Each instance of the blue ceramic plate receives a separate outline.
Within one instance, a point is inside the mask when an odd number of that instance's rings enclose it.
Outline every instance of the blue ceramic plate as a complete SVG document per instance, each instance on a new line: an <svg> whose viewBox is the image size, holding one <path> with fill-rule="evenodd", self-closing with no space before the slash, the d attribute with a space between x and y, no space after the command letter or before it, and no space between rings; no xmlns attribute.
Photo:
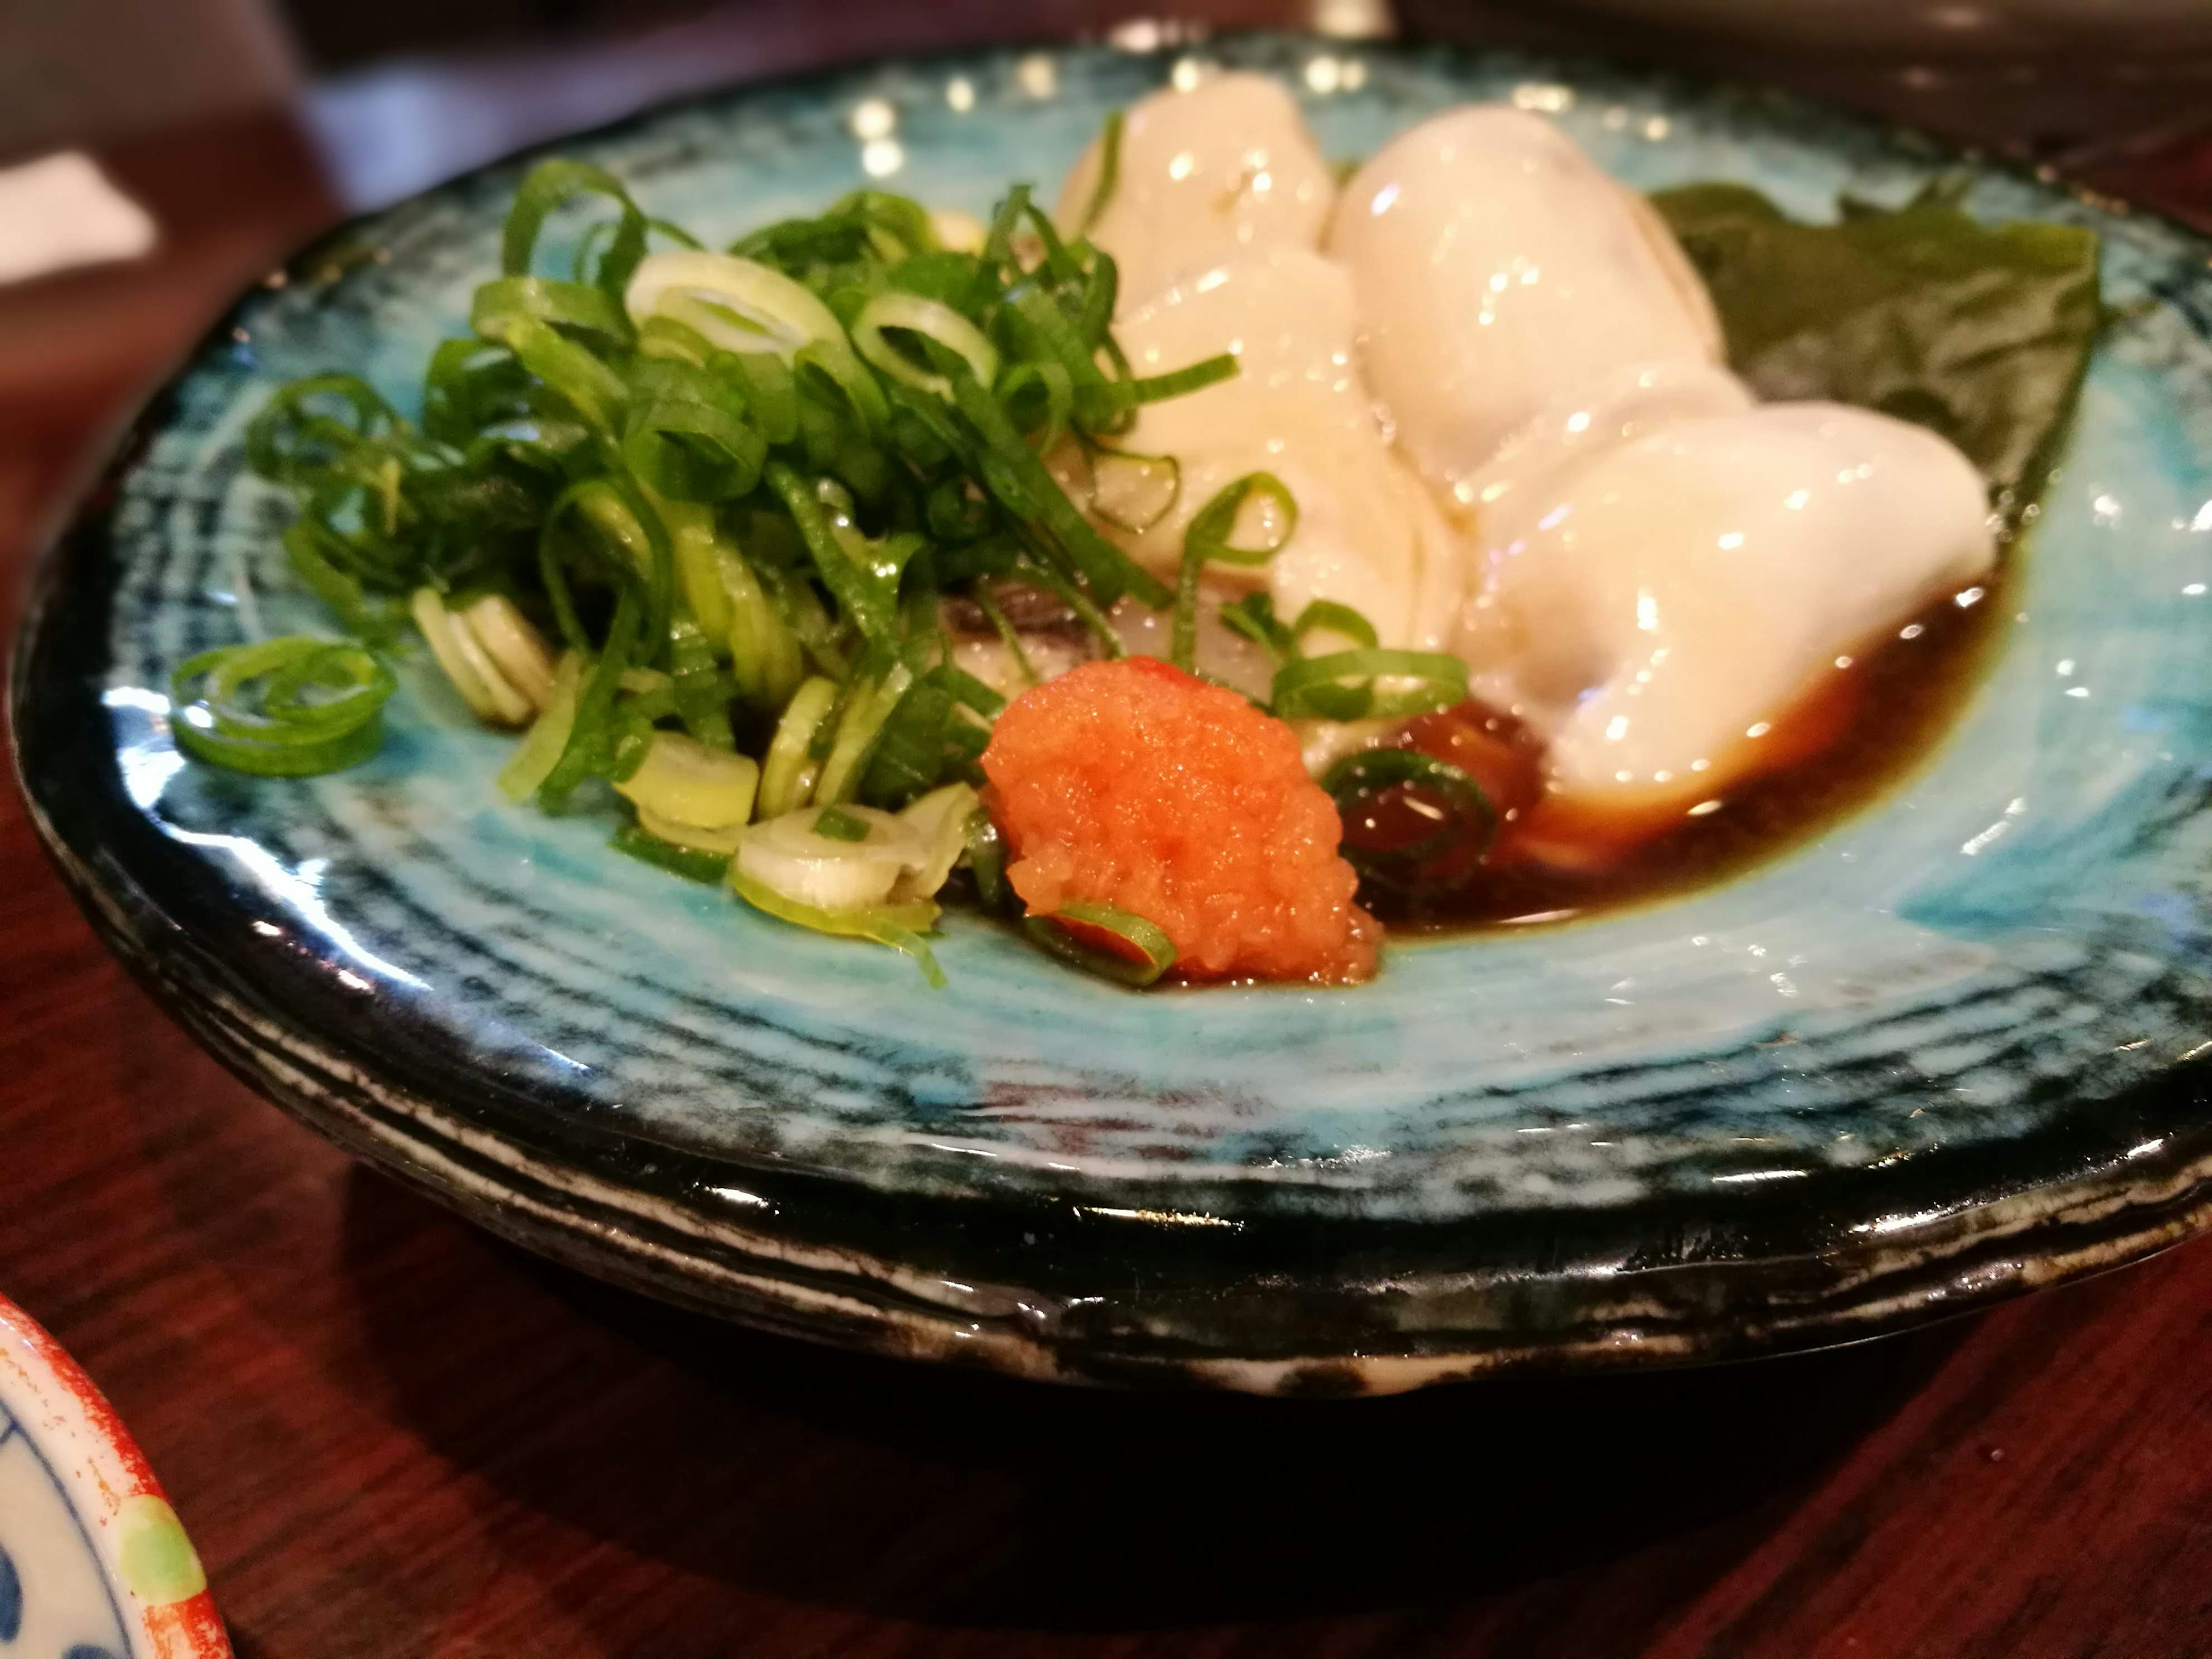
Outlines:
<svg viewBox="0 0 2212 1659"><path fill-rule="evenodd" d="M2106 293L2117 310L1983 684L1936 750L1876 805L1746 877L1672 902L1566 926L1393 949L1372 988L1133 994L1067 972L984 922L954 915L939 954L956 988L932 994L898 956L799 933L605 851L608 823L509 809L492 787L506 740L477 727L421 662L404 670L383 753L360 769L309 781L252 781L185 763L171 744L163 687L183 656L239 638L326 625L283 574L281 499L244 471L241 427L279 381L333 365L359 370L406 409L434 342L460 331L522 164L505 163L344 231L248 296L156 404L52 562L16 669L20 766L41 829L94 919L180 1018L240 1073L325 1133L531 1247L662 1296L828 1340L1048 1376L1290 1390L1385 1390L1488 1369L1677 1361L1841 1341L2138 1256L2212 1220L2212 275L2202 240L2004 172L1973 173L1972 211L2091 224L2106 238ZM647 207L717 240L878 177L930 202L981 213L1012 178L1055 180L1107 112L1162 82L1176 58L1098 47L895 64L726 94L562 146L623 175ZM1328 151L1356 157L1421 117L1465 100L1507 99L1553 113L1602 163L1637 186L1737 179L1819 217L1843 191L1896 201L1958 158L1794 103L1583 66L1260 35L1207 46L1206 58L1273 72L1298 93Z"/></svg>

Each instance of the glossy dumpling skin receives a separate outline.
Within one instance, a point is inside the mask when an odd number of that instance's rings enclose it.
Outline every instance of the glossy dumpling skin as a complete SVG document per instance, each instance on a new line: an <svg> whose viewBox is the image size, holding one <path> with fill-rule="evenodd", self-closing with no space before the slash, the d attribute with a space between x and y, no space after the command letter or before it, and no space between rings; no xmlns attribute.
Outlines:
<svg viewBox="0 0 2212 1659"><path fill-rule="evenodd" d="M1415 477L1383 441L1353 362L1357 329L1350 281L1340 266L1314 253L1291 250L1241 258L1200 270L1126 315L1116 332L1138 374L1154 374L1227 349L1238 356L1238 376L1194 393L1146 405L1119 447L1140 453L1173 455L1181 465L1182 488L1174 508L1140 534L1105 527L1136 559L1164 574L1178 568L1188 523L1222 489L1249 472L1272 471L1297 502L1298 521L1288 543L1263 569L1216 571L1221 579L1267 584L1286 621L1316 598L1349 605L1371 621L1383 643L1436 647L1449 635L1458 597L1461 557L1452 532Z"/></svg>
<svg viewBox="0 0 2212 1659"><path fill-rule="evenodd" d="M1592 377L1570 393L1557 396L1504 442L1484 465L1463 476L1453 493L1455 507L1471 510L1475 520L1506 511L1530 490L1546 489L1563 467L1591 459L1600 452L1692 419L1747 412L1757 403L1749 388L1724 368L1702 362L1629 364Z"/></svg>
<svg viewBox="0 0 2212 1659"><path fill-rule="evenodd" d="M1549 120L1503 106L1474 106L1436 118L1403 134L1361 167L1338 201L1326 249L1349 266L1365 328L1362 358L1369 383L1392 415L1398 439L1435 484L1455 487L1547 404L1628 365L1718 362L1722 340L1710 301L1693 270L1648 204L1601 171Z"/></svg>
<svg viewBox="0 0 2212 1659"><path fill-rule="evenodd" d="M1566 458L1481 510L1473 543L1479 562L1457 647L1474 666L1477 694L1518 713L1547 738L1553 790L1635 805L1700 794L1763 763L1757 738L1843 655L1860 650L1935 599L1989 571L1996 556L1983 481L1960 452L1930 432L1869 411L1828 404L1796 404L1683 420L1639 437Z"/></svg>
<svg viewBox="0 0 2212 1659"><path fill-rule="evenodd" d="M1125 313L1185 274L1244 253L1317 246L1334 198L1334 179L1287 93L1271 78L1249 73L1218 73L1188 90L1164 89L1132 105L1125 114L1115 191L1089 235L1118 262L1120 310ZM1099 143L1092 142L1063 184L1055 219L1069 234L1079 227L1098 179Z"/></svg>

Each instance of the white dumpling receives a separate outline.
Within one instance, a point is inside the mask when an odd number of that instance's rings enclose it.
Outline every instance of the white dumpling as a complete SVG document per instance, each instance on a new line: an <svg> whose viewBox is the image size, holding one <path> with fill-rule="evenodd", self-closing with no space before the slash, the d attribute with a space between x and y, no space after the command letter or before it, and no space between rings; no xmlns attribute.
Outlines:
<svg viewBox="0 0 2212 1659"><path fill-rule="evenodd" d="M1250 73L1221 73L1206 77L1188 90L1164 89L1130 106L1124 118L1115 188L1089 236L1117 261L1121 309L1125 313L1182 275L1248 252L1317 246L1333 202L1335 181L1288 94L1273 79ZM1077 229L1097 184L1100 146L1095 140L1071 172L1062 188L1055 219L1069 234Z"/></svg>
<svg viewBox="0 0 2212 1659"><path fill-rule="evenodd" d="M1457 600L1460 557L1452 532L1417 481L1384 442L1352 362L1357 327L1349 280L1340 266L1312 252L1281 251L1205 269L1134 310L1116 331L1139 375L1156 374L1225 350L1237 355L1239 375L1192 394L1148 404L1116 446L1138 453L1175 456L1181 468L1182 489L1174 508L1141 532L1107 529L1139 561L1164 573L1178 568L1188 523L1222 489L1249 472L1271 471L1289 489L1299 512L1294 535L1266 567L1244 573L1217 567L1218 576L1267 585L1285 621L1317 598L1349 605L1372 622L1383 644L1437 647L1449 635Z"/></svg>
<svg viewBox="0 0 2212 1659"><path fill-rule="evenodd" d="M1961 588L1990 568L1996 556L1983 481L1959 451L1929 431L1869 411L1828 404L1794 404L1689 419L1541 470L1480 510L1474 546L1479 556L1458 646L1476 669L1476 694L1517 713L1547 738L1554 791L1632 802L1711 787L1761 763L1757 738L1841 655L1858 651L1939 595Z"/></svg>
<svg viewBox="0 0 2212 1659"><path fill-rule="evenodd" d="M1326 247L1350 267L1364 323L1363 361L1369 384L1389 411L1400 441L1435 484L1455 488L1548 404L1629 366L1718 362L1721 332L1700 280L1648 204L1601 171L1549 120L1503 106L1474 106L1436 118L1401 136L1362 167L1340 198Z"/></svg>
<svg viewBox="0 0 2212 1659"><path fill-rule="evenodd" d="M1555 398L1502 444L1485 465L1461 479L1455 499L1476 515L1496 515L1528 490L1544 489L1559 468L1586 461L1601 450L1649 434L1687 419L1743 412L1756 404L1751 391L1727 369L1701 362L1629 366L1596 377L1573 393Z"/></svg>

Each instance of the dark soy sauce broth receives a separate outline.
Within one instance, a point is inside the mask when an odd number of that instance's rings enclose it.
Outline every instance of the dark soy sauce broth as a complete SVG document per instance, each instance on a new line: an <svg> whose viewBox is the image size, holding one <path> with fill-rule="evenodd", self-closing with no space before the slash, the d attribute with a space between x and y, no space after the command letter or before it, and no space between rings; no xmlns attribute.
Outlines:
<svg viewBox="0 0 2212 1659"><path fill-rule="evenodd" d="M1662 819L1588 811L1565 817L1541 800L1534 768L1540 750L1506 719L1468 705L1428 722L1462 721L1486 730L1492 775L1463 760L1506 812L1498 836L1472 878L1451 892L1403 892L1365 883L1361 899L1398 936L1454 933L1558 921L1671 897L1732 878L1812 838L1908 776L1951 726L1978 682L2006 620L2012 556L2006 556L1968 605L1946 595L1843 668L1831 671L1759 741L1788 759L1729 782L1705 799L1721 804L1692 816L1692 797ZM1413 746L1453 759L1449 738L1417 720L1407 735ZM1369 824L1389 830L1389 802ZM1361 825L1347 823L1347 842L1359 839Z"/></svg>

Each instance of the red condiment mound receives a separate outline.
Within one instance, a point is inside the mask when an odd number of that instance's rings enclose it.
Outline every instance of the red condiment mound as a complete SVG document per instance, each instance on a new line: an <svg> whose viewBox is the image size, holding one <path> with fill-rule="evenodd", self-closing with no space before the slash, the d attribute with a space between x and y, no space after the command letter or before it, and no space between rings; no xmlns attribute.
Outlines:
<svg viewBox="0 0 2212 1659"><path fill-rule="evenodd" d="M1294 732L1246 701L1152 658L1090 663L1020 696L1002 712L981 763L989 780L983 799L1010 849L1009 879L1033 915L1049 915L1073 900L1106 903L1147 918L1175 942L1176 974L1189 980L1255 979L1346 983L1372 976L1380 927L1354 902L1357 875L1337 854L1342 828L1334 801L1306 775Z"/></svg>

